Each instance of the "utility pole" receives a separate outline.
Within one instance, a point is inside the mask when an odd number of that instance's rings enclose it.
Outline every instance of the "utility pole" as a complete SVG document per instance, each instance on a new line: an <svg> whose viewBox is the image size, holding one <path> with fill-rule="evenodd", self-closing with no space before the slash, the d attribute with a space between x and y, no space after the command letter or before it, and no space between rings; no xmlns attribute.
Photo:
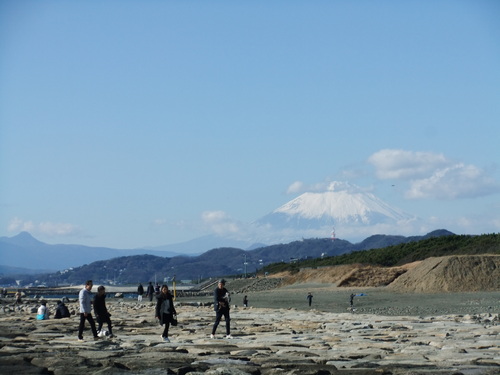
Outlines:
<svg viewBox="0 0 500 375"><path fill-rule="evenodd" d="M245 258L244 265L244 270L245 280L247 277L247 263L248 265L246 258L247 257L245 253L244 258Z"/></svg>
<svg viewBox="0 0 500 375"><path fill-rule="evenodd" d="M173 282L173 293L174 291L173 299L175 302L176 296L176 276L174 273Z"/></svg>

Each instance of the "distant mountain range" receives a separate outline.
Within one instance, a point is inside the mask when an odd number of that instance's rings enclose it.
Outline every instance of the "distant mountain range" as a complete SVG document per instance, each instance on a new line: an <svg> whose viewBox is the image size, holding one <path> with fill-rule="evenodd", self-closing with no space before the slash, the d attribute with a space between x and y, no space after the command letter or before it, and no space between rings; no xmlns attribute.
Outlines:
<svg viewBox="0 0 500 375"><path fill-rule="evenodd" d="M374 235L357 244L353 244L345 240L325 238L296 241L286 244L273 245L247 251L235 248L216 248L197 256L179 256L167 257L149 254L120 256L115 253L108 259L88 262L90 251L103 251L99 248L79 247L75 245L69 249L62 245L48 245L36 240L26 232L8 239L9 245L19 251L18 256L26 260L36 257L41 262L39 254L45 254L45 261L38 264L40 268L47 269L46 264L51 261L50 257L59 257L68 251L82 252L87 254L87 261L70 269L66 269L61 272L49 273L42 277L38 274L37 279L51 285L58 284L82 283L85 279L92 279L100 283L113 282L122 284L142 282L174 277L185 280L194 280L202 278L241 274L251 274L263 266L271 263L282 262L289 262L294 260L339 255L350 252L384 247L434 237L444 236L454 234L445 230L437 230L422 236L405 237L401 236ZM0 239L0 247L3 251L6 241L5 237ZM33 279L24 273L23 280ZM4 276L8 275L4 268Z"/></svg>
<svg viewBox="0 0 500 375"><path fill-rule="evenodd" d="M420 219L388 204L369 192L365 191L358 187L344 182L331 182L326 191L318 192L306 192L279 207L255 221L246 225L244 231L223 235L209 235L193 239L186 242L147 248L151 250L172 251L187 254L199 254L210 249L220 247L234 247L248 250L267 245L286 243L302 239L330 237L332 234L351 241L360 241L371 235L383 233L395 233L403 235L407 235L415 232L411 228L417 227Z"/></svg>
<svg viewBox="0 0 500 375"><path fill-rule="evenodd" d="M47 244L36 239L28 232L22 232L17 235L12 237L0 237L0 266L41 271L44 270L57 271L93 262L99 260L103 260L117 257L144 254L173 257L180 254L173 252L159 251L140 249L127 250L123 249L116 249L101 247L93 247L71 244L57 244L55 245ZM6 272L6 268L3 268L4 272Z"/></svg>
<svg viewBox="0 0 500 375"><path fill-rule="evenodd" d="M340 182L331 182L326 192L306 192L245 227L243 234L239 232L224 236L207 235L181 243L136 249L117 249L69 244L50 245L39 241L26 232L20 233L15 237L0 237L0 261L2 266L21 268L29 270L61 270L115 257L147 254L162 257L174 257L178 255L196 256L216 248L232 248L251 250L274 244L284 244L304 239L316 239L336 237L344 238L355 238L360 241L372 234L394 232L394 228L401 228L407 223L417 221L415 217L389 205L373 195L351 184ZM4 268L3 272L12 273Z"/></svg>

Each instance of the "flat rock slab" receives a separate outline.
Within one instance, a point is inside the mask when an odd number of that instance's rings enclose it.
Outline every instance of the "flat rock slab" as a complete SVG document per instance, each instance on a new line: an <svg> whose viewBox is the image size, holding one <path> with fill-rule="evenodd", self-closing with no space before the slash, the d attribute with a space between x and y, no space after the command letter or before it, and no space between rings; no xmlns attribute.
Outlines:
<svg viewBox="0 0 500 375"><path fill-rule="evenodd" d="M373 374L399 375L410 374L461 374L468 375L500 373L500 320L498 315L487 314L473 315L440 315L424 317L406 316L381 316L370 314L332 313L309 310L252 308L252 309L233 308L231 312L232 339L224 339L225 325L221 322L216 340L209 338L215 314L211 308L200 306L178 306L179 326L170 328L170 343L163 342L160 337L163 329L154 319L154 306L125 301L118 303L109 303L116 337L94 341L87 323L83 342L77 341L78 318L74 316L66 319L37 322L32 313L18 311L0 315L0 374L13 372L31 374L39 373L68 374L176 374L180 375L201 373L217 375L350 374L364 375Z"/></svg>

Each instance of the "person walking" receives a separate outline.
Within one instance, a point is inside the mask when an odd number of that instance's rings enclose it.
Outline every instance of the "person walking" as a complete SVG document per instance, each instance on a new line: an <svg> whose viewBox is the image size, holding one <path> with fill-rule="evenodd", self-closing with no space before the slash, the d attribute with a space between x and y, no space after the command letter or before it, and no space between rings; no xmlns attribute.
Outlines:
<svg viewBox="0 0 500 375"><path fill-rule="evenodd" d="M104 286L98 286L98 293L95 295L93 303L94 311L98 325L97 332L98 330L98 336L101 331L104 323L107 323L109 335L110 338L114 336L112 332L111 314L108 312L105 301L106 295Z"/></svg>
<svg viewBox="0 0 500 375"><path fill-rule="evenodd" d="M174 305L172 296L169 291L167 285L162 285L157 301L155 313L155 318L158 319L160 324L165 326L161 337L164 342L170 342L168 336L170 324L174 322L174 318L177 314Z"/></svg>
<svg viewBox="0 0 500 375"><path fill-rule="evenodd" d="M244 307L248 307L248 300L247 295L245 295L243 301L243 303Z"/></svg>
<svg viewBox="0 0 500 375"><path fill-rule="evenodd" d="M230 299L230 295L228 291L225 287L226 281L223 279L219 280L217 288L214 291L214 309L216 313L216 319L212 329L211 338L215 338L215 334L218 326L221 320L222 316L224 316L226 325L226 338L232 339L230 332L230 305L229 307Z"/></svg>
<svg viewBox="0 0 500 375"><path fill-rule="evenodd" d="M22 294L20 290L18 290L15 294L15 301L14 305L22 304Z"/></svg>
<svg viewBox="0 0 500 375"><path fill-rule="evenodd" d="M138 298L138 302L142 302L143 295L144 293L144 289L142 283L139 283L138 290L137 288Z"/></svg>
<svg viewBox="0 0 500 375"><path fill-rule="evenodd" d="M351 312L355 311L354 306L354 300L355 294L352 293L350 296L350 308Z"/></svg>
<svg viewBox="0 0 500 375"><path fill-rule="evenodd" d="M312 301L313 295L309 292L307 296L309 306L313 305L312 304Z"/></svg>
<svg viewBox="0 0 500 375"><path fill-rule="evenodd" d="M78 340L83 342L83 332L85 324L85 319L89 322L94 339L97 340L98 338L97 332L94 320L92 316L91 309L92 295L91 291L93 286L92 280L88 280L85 285L85 286L79 293L79 303L80 319L78 335Z"/></svg>
<svg viewBox="0 0 500 375"><path fill-rule="evenodd" d="M150 303L153 299L154 293L154 288L152 284L152 282L149 282L147 289L146 297L150 297L149 298Z"/></svg>

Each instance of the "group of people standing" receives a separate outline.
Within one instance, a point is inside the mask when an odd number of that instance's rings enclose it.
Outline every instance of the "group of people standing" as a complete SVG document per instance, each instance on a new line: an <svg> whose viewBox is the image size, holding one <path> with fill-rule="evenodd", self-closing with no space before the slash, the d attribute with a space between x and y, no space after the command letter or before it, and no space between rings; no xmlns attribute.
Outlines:
<svg viewBox="0 0 500 375"><path fill-rule="evenodd" d="M142 302L144 293L146 292L146 298L149 298L150 303L155 295L157 298L160 293L160 287L158 283L157 282L155 286L153 286L152 282L149 282L149 283L146 290L144 288L142 284L143 283L140 283L137 290L138 298L138 302Z"/></svg>
<svg viewBox="0 0 500 375"><path fill-rule="evenodd" d="M98 329L92 316L92 296L91 292L93 285L92 280L88 280L79 294L80 316L80 321L78 333L78 340L83 342L83 333L85 325L85 320L89 322L91 330L95 340L99 338L98 333L102 328L103 324L106 323L108 327L109 337L113 337L112 329L111 316L106 307L105 299L106 295L104 286L99 286L97 295L93 299L94 312L98 323ZM173 297L167 285L162 285L157 295L157 299L155 311L155 318L163 328L161 339L165 342L170 342L169 337L169 327L177 325L177 312L174 305ZM222 278L218 283L217 287L214 291L214 309L216 314L216 318L211 333L210 337L215 338L216 330L223 316L225 318L226 338L231 339L230 326L230 294L225 287L226 281ZM152 295L156 293L150 281L146 295L152 302ZM138 288L138 300L142 302L142 296L144 293L144 287L141 292L142 283ZM148 291L152 288L153 292Z"/></svg>

